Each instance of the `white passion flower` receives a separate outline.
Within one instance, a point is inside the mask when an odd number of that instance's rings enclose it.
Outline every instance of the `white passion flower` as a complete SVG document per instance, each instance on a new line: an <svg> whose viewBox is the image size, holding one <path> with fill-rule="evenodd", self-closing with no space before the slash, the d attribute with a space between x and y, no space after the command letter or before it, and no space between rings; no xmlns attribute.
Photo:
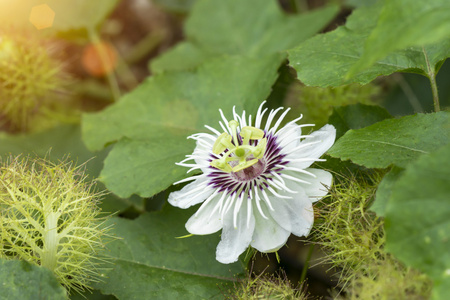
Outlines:
<svg viewBox="0 0 450 300"><path fill-rule="evenodd" d="M184 209L203 202L199 209L186 223L186 230L192 234L199 235L211 234L222 229L221 240L217 247L216 258L221 263L234 263L249 245L261 252L274 252L281 248L286 242L291 233L299 237L308 235L314 222L313 203L325 196L332 182L332 175L328 172L320 169L310 168L312 163L323 160L319 158L334 144L336 131L332 125L326 125L319 130L307 135L302 135L302 128L313 124L298 125L301 116L277 130L289 110L285 110L271 128L271 124L282 107L269 112L265 126L261 124L267 108L263 109L263 101L258 110L253 124L251 115L246 118L245 110L240 117L233 108L233 120L228 121L220 109L223 122L219 121L223 134L210 126L204 126L213 133L199 133L188 137L196 141L196 147L193 153L177 165L192 168L187 172L200 169L202 174L187 178L176 183L193 181L178 191L171 193L168 200L170 204Z"/></svg>

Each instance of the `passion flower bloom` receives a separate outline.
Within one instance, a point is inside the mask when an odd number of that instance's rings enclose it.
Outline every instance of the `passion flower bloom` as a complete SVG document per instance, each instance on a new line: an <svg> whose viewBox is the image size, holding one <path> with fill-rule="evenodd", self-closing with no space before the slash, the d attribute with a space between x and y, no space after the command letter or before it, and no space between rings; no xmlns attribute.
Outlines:
<svg viewBox="0 0 450 300"><path fill-rule="evenodd" d="M200 235L212 234L222 229L221 240L217 247L216 258L220 263L231 263L236 261L249 245L261 252L275 252L284 245L291 233L299 237L308 235L314 222L313 203L325 196L332 182L332 175L326 171L309 167L316 161L324 161L320 158L334 143L336 131L332 125L326 125L319 130L308 134L302 134L302 128L314 125L310 124L299 125L295 123L303 117L297 118L278 130L289 109L285 110L271 127L277 113L284 108L269 111L264 127L262 126L263 118L268 109L263 109L264 101L258 110L253 124L251 115L246 118L245 110L240 117L233 108L233 120L228 121L220 109L223 122L219 121L223 133L209 126L204 126L213 133L199 133L188 137L197 141L194 153L188 156L177 165L192 168L187 172L200 169L202 174L187 178L176 183L193 181L178 191L171 193L168 200L175 207L186 208L204 202L186 224L186 228L191 234Z"/></svg>

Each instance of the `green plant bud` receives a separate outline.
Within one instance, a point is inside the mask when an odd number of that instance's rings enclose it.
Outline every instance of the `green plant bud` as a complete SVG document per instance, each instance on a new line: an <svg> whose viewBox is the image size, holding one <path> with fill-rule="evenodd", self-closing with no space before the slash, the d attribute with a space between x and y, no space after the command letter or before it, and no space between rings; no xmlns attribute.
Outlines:
<svg viewBox="0 0 450 300"><path fill-rule="evenodd" d="M382 177L381 173L376 173L368 181L358 177L347 178L341 178L338 183L334 184L330 191L331 197L326 201L321 202L322 206L317 206L318 218L314 231L316 242L322 246L326 256L321 260L335 266L340 272L339 288L345 292L346 296L337 299L429 299L432 283L426 275L406 267L384 250L385 245L384 220L368 209L373 198L377 187Z"/></svg>
<svg viewBox="0 0 450 300"><path fill-rule="evenodd" d="M230 294L228 298L232 299L249 300L265 299L280 300L304 300L309 299L303 288L294 289L284 273L277 275L260 275L255 278L248 278L240 281L238 286Z"/></svg>
<svg viewBox="0 0 450 300"><path fill-rule="evenodd" d="M105 224L106 217L100 217L101 212L98 206L99 199L104 194L93 192L94 183L88 181L81 167L74 167L71 163L66 161L56 164L41 159L19 158L6 159L0 167L0 220L1 238L0 257L8 259L20 259L51 270L62 285L68 289L69 293L73 290L80 292L90 288L88 284L99 280L101 270L100 265L104 260L98 253L104 248L104 243L111 238L107 233L109 229Z"/></svg>
<svg viewBox="0 0 450 300"><path fill-rule="evenodd" d="M50 56L46 46L36 39L20 32L10 32L6 33L0 30L0 126L7 130L12 132L29 130L31 120L35 117L52 107L56 101L54 92L61 89L64 81L62 80L61 69L56 61Z"/></svg>

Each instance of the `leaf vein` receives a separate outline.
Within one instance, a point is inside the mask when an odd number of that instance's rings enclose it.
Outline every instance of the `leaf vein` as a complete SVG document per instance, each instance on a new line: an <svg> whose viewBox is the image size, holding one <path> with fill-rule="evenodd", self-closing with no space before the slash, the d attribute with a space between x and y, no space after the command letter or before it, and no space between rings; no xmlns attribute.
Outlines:
<svg viewBox="0 0 450 300"><path fill-rule="evenodd" d="M373 140L357 139L356 139L352 141L359 142L367 142L384 144L396 147L402 148L416 152L425 153L423 154L428 154L429 152L422 150L413 148L406 146L393 143L389 142Z"/></svg>

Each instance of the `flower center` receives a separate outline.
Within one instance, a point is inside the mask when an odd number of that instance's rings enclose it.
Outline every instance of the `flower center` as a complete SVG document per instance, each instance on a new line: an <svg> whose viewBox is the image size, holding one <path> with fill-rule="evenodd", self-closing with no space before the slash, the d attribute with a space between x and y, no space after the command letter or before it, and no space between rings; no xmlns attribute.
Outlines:
<svg viewBox="0 0 450 300"><path fill-rule="evenodd" d="M213 146L212 152L215 154L223 154L220 158L212 161L211 166L231 174L231 172L237 173L255 165L263 157L267 143L267 138L264 138L265 133L260 129L249 126L242 127L238 135L237 130L240 124L235 120L231 120L229 123L232 135L225 132L218 137ZM250 145L250 141L257 141L255 146ZM253 173L253 171L246 170L248 172ZM255 170L260 168L254 167Z"/></svg>
<svg viewBox="0 0 450 300"><path fill-rule="evenodd" d="M239 181L249 181L259 176L264 172L266 165L263 159L260 159L253 165L243 169L237 172L232 172L231 175L234 178Z"/></svg>

